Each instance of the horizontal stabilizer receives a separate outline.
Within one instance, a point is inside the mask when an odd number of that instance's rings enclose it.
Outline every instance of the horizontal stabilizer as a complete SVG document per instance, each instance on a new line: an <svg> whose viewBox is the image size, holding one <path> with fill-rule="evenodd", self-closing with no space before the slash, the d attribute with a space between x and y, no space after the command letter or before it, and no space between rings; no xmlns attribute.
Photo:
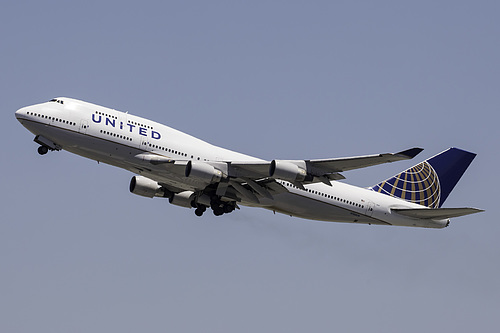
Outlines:
<svg viewBox="0 0 500 333"><path fill-rule="evenodd" d="M457 217L481 212L484 211L479 209L473 208L442 208L426 209L424 208L420 209L391 209L391 211L395 212L401 215L414 218L427 219L432 219L437 220L450 218Z"/></svg>

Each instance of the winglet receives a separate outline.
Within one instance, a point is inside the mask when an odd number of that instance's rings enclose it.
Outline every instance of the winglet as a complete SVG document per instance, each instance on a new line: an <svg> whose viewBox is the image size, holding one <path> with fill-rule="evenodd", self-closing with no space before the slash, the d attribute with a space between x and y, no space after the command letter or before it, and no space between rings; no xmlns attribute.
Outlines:
<svg viewBox="0 0 500 333"><path fill-rule="evenodd" d="M408 159L412 159L413 158L423 151L424 149L415 147L417 148L412 148L407 150L396 153L395 155L402 155L408 158Z"/></svg>

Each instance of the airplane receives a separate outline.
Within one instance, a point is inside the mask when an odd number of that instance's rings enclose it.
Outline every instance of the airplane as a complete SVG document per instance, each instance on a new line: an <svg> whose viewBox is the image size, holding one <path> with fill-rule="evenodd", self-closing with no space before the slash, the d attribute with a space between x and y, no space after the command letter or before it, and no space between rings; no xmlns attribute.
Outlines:
<svg viewBox="0 0 500 333"><path fill-rule="evenodd" d="M260 207L290 216L319 221L432 228L443 228L448 226L451 218L484 211L476 208L442 208L443 204L476 155L458 148L450 148L386 180L367 188L353 186L340 181L345 178L342 172L391 162L412 159L424 149L412 148L399 152L340 158L300 160L264 160L215 146L192 136L156 122L127 113L71 98L59 97L47 102L21 108L15 112L16 119L35 136L34 141L39 145L38 153L43 156L49 151L65 150L84 157L128 170L136 175L132 177L129 188L131 193L148 198L158 197L167 198L171 204L187 208L194 208L196 216L202 216L209 207L216 216L230 213L241 206Z"/></svg>

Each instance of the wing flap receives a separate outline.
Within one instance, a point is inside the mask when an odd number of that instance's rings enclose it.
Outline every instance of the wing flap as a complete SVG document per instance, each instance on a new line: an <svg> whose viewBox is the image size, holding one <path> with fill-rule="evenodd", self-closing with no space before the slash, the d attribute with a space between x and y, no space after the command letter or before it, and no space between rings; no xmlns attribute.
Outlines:
<svg viewBox="0 0 500 333"><path fill-rule="evenodd" d="M432 219L436 220L443 219L458 217L481 212L485 211L480 209L472 208L441 208L429 209L423 208L421 209L392 209L390 210L401 215L414 218L427 219Z"/></svg>
<svg viewBox="0 0 500 333"><path fill-rule="evenodd" d="M228 162L228 168L229 176L236 178L248 178L257 179L267 177L269 176L269 169L271 162L265 161L250 161L246 162Z"/></svg>

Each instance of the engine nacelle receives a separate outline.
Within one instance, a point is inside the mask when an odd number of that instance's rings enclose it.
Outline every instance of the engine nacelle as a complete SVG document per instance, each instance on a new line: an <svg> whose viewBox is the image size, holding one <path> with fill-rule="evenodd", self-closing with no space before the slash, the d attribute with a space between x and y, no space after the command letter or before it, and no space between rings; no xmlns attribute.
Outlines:
<svg viewBox="0 0 500 333"><path fill-rule="evenodd" d="M188 208L192 208L193 207L192 203L194 199L194 192L190 191L183 191L185 192L176 193L172 195L169 199L169 201L171 204L179 206Z"/></svg>
<svg viewBox="0 0 500 333"><path fill-rule="evenodd" d="M297 164L287 161L273 160L270 165L269 172L270 177L277 179L280 179L292 182L299 181L305 181L308 175L304 164L304 168L299 167Z"/></svg>
<svg viewBox="0 0 500 333"><path fill-rule="evenodd" d="M131 179L129 188L131 193L142 196L150 198L157 197L167 197L171 196L171 193L160 185L155 181L150 179L143 176L135 176Z"/></svg>
<svg viewBox="0 0 500 333"><path fill-rule="evenodd" d="M217 169L211 165L206 163L189 161L185 169L185 176L188 177L197 179L211 184L219 182L224 176L223 172Z"/></svg>

